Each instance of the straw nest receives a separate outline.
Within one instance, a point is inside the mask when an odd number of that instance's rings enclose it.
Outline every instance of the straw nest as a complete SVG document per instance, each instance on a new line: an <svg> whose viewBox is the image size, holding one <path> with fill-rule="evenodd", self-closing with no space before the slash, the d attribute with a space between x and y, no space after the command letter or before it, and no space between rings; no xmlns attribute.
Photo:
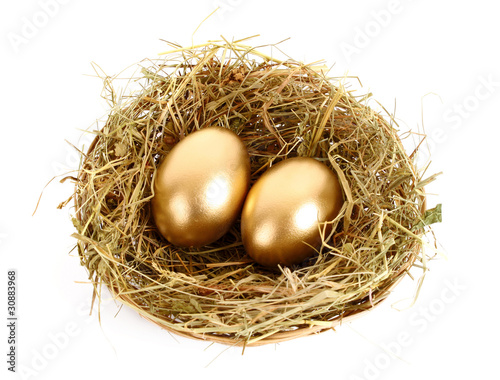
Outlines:
<svg viewBox="0 0 500 380"><path fill-rule="evenodd" d="M219 41L188 49L174 46L174 50L141 66L141 89L127 97L109 93L113 106L105 123L82 158L73 198L75 203L74 223L80 260L94 285L94 297L100 297L100 287L103 283L118 300L138 311L142 316L168 330L188 337L234 345L250 346L278 342L327 330L376 306L388 296L392 288L415 266L425 267L426 258L422 250L427 215L423 216L425 197L422 180L414 164L414 155L406 154L391 116L382 116L367 105L368 96L357 97L339 81L328 77L316 67L291 60L278 60L237 42ZM345 202L340 214L333 222L335 233L324 237L322 246L315 256L300 265L275 271L256 265L246 254L241 242L238 222L222 239L201 249L183 249L170 244L156 231L151 212L152 179L159 164L177 142L193 131L215 124L235 131L245 143L251 156L252 184L273 163L295 156L310 156L324 162L338 175L343 189Z"/></svg>

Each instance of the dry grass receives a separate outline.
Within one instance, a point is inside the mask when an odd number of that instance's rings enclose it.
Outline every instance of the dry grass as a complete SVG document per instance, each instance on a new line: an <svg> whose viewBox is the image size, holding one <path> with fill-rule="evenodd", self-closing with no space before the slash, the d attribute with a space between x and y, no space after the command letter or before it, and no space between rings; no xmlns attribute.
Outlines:
<svg viewBox="0 0 500 380"><path fill-rule="evenodd" d="M425 199L422 181L411 157L404 151L391 116L383 117L366 105L367 97L356 97L338 81L327 77L311 65L274 59L238 42L219 41L188 49L177 47L142 69L142 90L129 97L118 97L111 91L109 97L114 105L104 126L83 158L74 194L75 208L74 222L81 264L87 268L98 298L101 283L106 285L117 299L138 311L142 316L177 334L229 344L249 346L278 342L326 330L377 305L387 297L391 289L415 266L426 267L422 238L427 228L422 224ZM170 245L156 231L151 215L152 179L158 164L174 145L192 131L212 125L219 125L235 131L247 145L251 157L252 183L273 163L294 156L312 156L325 163L338 174L345 194L345 204L338 218L333 221L335 233L326 237L318 254L299 266L273 271L253 263L242 247L238 223L222 239L202 249L184 249Z"/></svg>

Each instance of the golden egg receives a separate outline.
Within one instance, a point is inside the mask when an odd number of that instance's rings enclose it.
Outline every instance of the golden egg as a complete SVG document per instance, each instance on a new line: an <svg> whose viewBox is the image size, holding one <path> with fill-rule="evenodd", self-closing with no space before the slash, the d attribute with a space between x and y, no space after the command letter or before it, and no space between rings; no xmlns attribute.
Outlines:
<svg viewBox="0 0 500 380"><path fill-rule="evenodd" d="M338 215L343 203L342 190L336 175L325 165L312 158L298 157L285 160L275 165L262 175L249 191L242 213L241 226L243 244L248 254L257 262L266 266L275 266L279 264L287 266L299 263L308 257L314 254L315 249L321 244L321 237L320 228L324 228L328 234L331 230L331 224L324 223L332 220Z"/></svg>
<svg viewBox="0 0 500 380"><path fill-rule="evenodd" d="M158 168L154 181L154 196L152 200L152 212L158 230L167 240L176 245L187 247L199 247L216 241L228 231L239 215L249 186L250 176L250 159L245 145L235 133L225 128L217 127L208 127L192 133L179 142L169 153Z"/></svg>

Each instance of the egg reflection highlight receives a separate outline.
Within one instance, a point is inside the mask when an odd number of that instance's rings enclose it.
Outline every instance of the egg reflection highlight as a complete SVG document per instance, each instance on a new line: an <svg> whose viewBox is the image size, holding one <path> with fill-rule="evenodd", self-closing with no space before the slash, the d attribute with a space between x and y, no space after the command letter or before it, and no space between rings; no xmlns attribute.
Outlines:
<svg viewBox="0 0 500 380"><path fill-rule="evenodd" d="M276 230L274 224L269 222L257 227L254 233L254 244L258 247L265 247L269 241L272 241L276 239Z"/></svg>
<svg viewBox="0 0 500 380"><path fill-rule="evenodd" d="M210 181L206 187L205 196L209 207L217 208L225 204L228 200L230 193L230 183L224 176L220 175Z"/></svg>
<svg viewBox="0 0 500 380"><path fill-rule="evenodd" d="M308 230L317 225L318 221L318 210L317 206L313 203L307 203L300 207L298 211L295 214L295 224L299 230Z"/></svg>
<svg viewBox="0 0 500 380"><path fill-rule="evenodd" d="M172 223L174 223L178 226L182 228L188 227L189 220L188 215L189 217L190 209L189 200L182 194L177 194L172 197L170 202L170 206L172 210Z"/></svg>

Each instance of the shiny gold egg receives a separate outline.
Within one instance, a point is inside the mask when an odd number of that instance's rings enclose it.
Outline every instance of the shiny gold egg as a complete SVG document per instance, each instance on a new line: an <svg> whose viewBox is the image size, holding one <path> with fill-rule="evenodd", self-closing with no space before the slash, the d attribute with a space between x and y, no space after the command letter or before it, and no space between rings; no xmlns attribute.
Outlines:
<svg viewBox="0 0 500 380"><path fill-rule="evenodd" d="M338 215L343 203L342 190L336 175L325 165L312 158L298 157L285 160L275 165L262 175L249 191L242 211L241 228L243 243L247 253L258 263L267 266L275 266L279 264L287 266L299 263L308 257L314 254L314 249L321 245L321 237L320 228L325 228L326 233L331 232L331 224L325 223L332 220Z"/></svg>
<svg viewBox="0 0 500 380"><path fill-rule="evenodd" d="M158 230L167 240L176 245L187 247L199 247L216 241L228 231L239 215L249 186L250 178L250 159L245 145L238 135L228 129L219 127L208 127L192 133L179 142L168 154L158 168L154 181L154 196L152 200L152 212Z"/></svg>

